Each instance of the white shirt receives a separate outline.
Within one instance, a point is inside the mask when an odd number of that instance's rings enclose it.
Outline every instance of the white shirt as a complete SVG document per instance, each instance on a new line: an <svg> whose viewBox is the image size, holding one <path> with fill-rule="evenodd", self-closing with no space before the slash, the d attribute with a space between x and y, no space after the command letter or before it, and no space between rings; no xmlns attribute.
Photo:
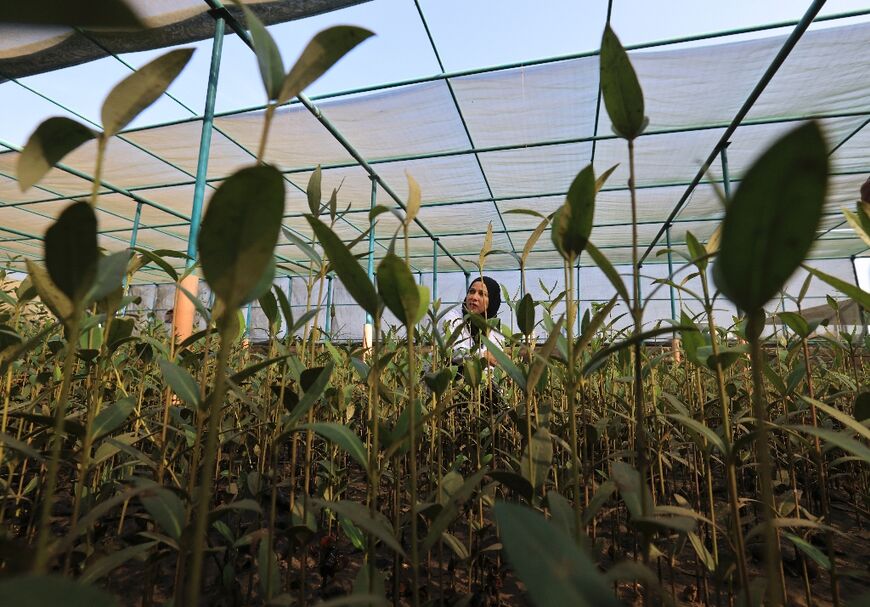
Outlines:
<svg viewBox="0 0 870 607"><path fill-rule="evenodd" d="M453 358L458 357L464 357L472 356L483 357L487 349L481 340L476 346L471 334L469 325L463 322L463 316L461 306L456 308L447 314L444 321L444 325L446 329L445 337L448 337L455 330L457 326L462 326L459 335L453 345ZM504 346L504 339L502 335L495 330L491 330L487 337L494 345L503 350Z"/></svg>

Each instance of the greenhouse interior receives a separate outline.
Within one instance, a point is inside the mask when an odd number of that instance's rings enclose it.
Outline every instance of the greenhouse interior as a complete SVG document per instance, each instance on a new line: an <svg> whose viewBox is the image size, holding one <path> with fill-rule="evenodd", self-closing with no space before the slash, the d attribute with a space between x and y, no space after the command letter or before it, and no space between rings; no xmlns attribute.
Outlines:
<svg viewBox="0 0 870 607"><path fill-rule="evenodd" d="M0 7L0 392L0 605L487 605L870 606L870 335L870 8L858 0L710 3L630 0L503 0L39 0Z"/></svg>

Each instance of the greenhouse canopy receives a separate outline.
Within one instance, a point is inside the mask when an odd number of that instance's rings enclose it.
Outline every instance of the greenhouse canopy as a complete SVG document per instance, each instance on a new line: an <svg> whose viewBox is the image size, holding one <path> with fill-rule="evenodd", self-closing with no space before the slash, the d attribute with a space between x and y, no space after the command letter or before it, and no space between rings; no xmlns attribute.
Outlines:
<svg viewBox="0 0 870 607"><path fill-rule="evenodd" d="M420 182L423 204L410 238L411 267L431 286L441 274L441 297L449 302L461 296L463 279L478 272L476 260L489 225L493 231L492 252L484 266L514 293L518 287L518 257L541 218L516 211L527 208L545 216L559 207L575 174L591 161L597 174L616 166L597 198L592 240L617 267L632 262L626 142L615 136L599 99L598 54L593 52L450 73L294 101L277 111L265 158L283 171L286 181L285 228L303 239L310 239L306 185L316 166L322 166L323 193L338 189L339 208L350 207L334 229L347 242L366 232L373 203L396 207L408 197L407 173ZM691 46L678 39L629 49L643 89L649 126L636 143L639 231L646 293L680 264L687 230L704 243L714 232L724 213L722 191L733 191L752 162L771 142L809 117L820 121L829 145L831 178L823 220L810 259L819 267L850 282L856 280L852 260L868 247L846 224L841 209L852 208L868 171L870 72L870 21L840 25L828 17L824 29L793 22L786 33L738 40L728 35L697 36ZM126 130L110 143L99 203L100 245L111 251L128 247L185 250L188 242L204 115ZM0 78L7 79L147 46L165 46L213 34L215 13L205 2L154 2L147 19L155 26L129 38L122 34L57 33L26 29L2 40ZM15 177L19 147L9 143L0 155L0 250L9 257L7 268L21 270L24 258L41 259L43 234L61 208L91 191L96 144L86 144L71 154L38 185L22 193ZM263 107L215 113L204 181L205 198L234 171L253 162L265 113ZM539 277L545 286L563 281L562 260L545 234L528 257L529 288L540 294ZM251 2L270 23L353 3L351 2ZM609 299L609 286L585 254L580 258L580 301ZM380 214L375 230L375 261L385 254L400 223L393 214ZM295 245L284 239L277 249L279 274L295 275L307 258ZM675 295L660 287L652 296L660 308L647 317L670 318ZM139 282L166 283L158 267L137 274ZM353 301L339 288L332 303L347 306ZM822 304L826 288L816 284L809 296ZM343 324L352 336L358 329L348 315ZM354 252L366 253L368 241L362 238Z"/></svg>

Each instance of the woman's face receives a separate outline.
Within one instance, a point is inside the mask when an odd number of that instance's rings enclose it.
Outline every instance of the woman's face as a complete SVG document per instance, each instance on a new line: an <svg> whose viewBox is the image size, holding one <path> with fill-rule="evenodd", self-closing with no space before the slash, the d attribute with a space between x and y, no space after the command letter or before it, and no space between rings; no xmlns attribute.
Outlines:
<svg viewBox="0 0 870 607"><path fill-rule="evenodd" d="M479 280L471 283L465 299L465 305L467 310L480 315L484 315L488 307L489 302L488 291L486 285L483 281Z"/></svg>

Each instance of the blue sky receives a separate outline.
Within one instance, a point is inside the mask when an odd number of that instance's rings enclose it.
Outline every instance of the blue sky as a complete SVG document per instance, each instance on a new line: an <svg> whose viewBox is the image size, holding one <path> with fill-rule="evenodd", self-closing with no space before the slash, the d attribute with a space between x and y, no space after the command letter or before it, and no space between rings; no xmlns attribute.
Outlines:
<svg viewBox="0 0 870 607"><path fill-rule="evenodd" d="M447 72L596 50L607 11L607 0L419 0ZM364 26L378 34L355 50L306 92L314 95L430 75L440 72L413 0L374 0L343 10L271 27L288 69L315 32L339 23ZM733 0L726 2L707 0L614 0L612 24L625 45L629 45L801 18L809 2L802 0ZM80 66L21 79L32 91L10 81L0 86L0 139L21 146L40 121L50 116L69 113L35 93L43 94L84 117L99 123L100 104L112 86L130 72L112 57ZM263 104L264 98L253 54L234 36L226 37L216 110L229 111ZM198 51L170 92L196 113L202 113L211 48L211 40L194 44ZM133 127L189 117L192 113L165 97L138 118ZM866 0L828 0L821 14L833 14L866 8ZM166 50L126 54L123 59L137 68Z"/></svg>

